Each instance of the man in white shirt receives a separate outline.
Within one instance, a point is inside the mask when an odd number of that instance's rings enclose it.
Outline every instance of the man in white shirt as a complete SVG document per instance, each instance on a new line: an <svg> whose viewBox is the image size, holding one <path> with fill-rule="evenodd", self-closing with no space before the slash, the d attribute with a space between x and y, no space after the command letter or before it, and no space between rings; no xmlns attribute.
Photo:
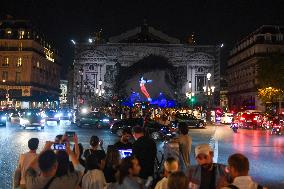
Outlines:
<svg viewBox="0 0 284 189"><path fill-rule="evenodd" d="M233 180L233 181L234 182L226 187L221 188L223 189L263 189L266 187L263 187L254 182L250 176L248 175L249 169L249 162L247 157L246 157L242 154L237 153L232 155L228 158L228 166L227 166L229 173Z"/></svg>
<svg viewBox="0 0 284 189"><path fill-rule="evenodd" d="M169 159L168 157L164 163L164 177L156 184L155 189L166 189L168 188L167 184L168 186L168 176L173 172L174 172L178 171L179 167L178 164L178 160L177 160L174 158L173 157L169 157Z"/></svg>
<svg viewBox="0 0 284 189"><path fill-rule="evenodd" d="M39 139L37 138L31 138L28 142L28 144L29 152L25 153L20 155L19 160L19 164L18 169L20 170L21 174L20 183L20 187L21 189L25 189L25 174L28 167L34 158L35 158L39 155L36 152L37 148L38 150Z"/></svg>

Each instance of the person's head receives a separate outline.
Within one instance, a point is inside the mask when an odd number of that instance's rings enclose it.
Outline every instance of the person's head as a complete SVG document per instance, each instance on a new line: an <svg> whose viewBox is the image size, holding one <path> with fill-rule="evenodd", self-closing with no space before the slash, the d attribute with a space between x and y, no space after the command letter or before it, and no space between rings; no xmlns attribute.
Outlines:
<svg viewBox="0 0 284 189"><path fill-rule="evenodd" d="M144 131L142 127L140 126L136 126L132 128L132 134L135 140L139 139L140 137L144 136Z"/></svg>
<svg viewBox="0 0 284 189"><path fill-rule="evenodd" d="M99 144L100 140L99 139L97 136L93 135L90 140L90 144L92 148L97 148Z"/></svg>
<svg viewBox="0 0 284 189"><path fill-rule="evenodd" d="M55 138L55 143L62 143L63 135L59 134L61 135L57 135Z"/></svg>
<svg viewBox="0 0 284 189"><path fill-rule="evenodd" d="M42 152L39 156L38 160L38 164L40 169L43 174L44 175L53 176L57 173L56 172L58 166L56 154L51 150L49 150Z"/></svg>
<svg viewBox="0 0 284 189"><path fill-rule="evenodd" d="M199 165L205 165L203 166L211 165L213 162L213 153L214 155L212 148L208 145L210 144L200 144L195 147L195 156L196 160Z"/></svg>
<svg viewBox="0 0 284 189"><path fill-rule="evenodd" d="M168 178L168 189L188 189L189 185L189 181L185 174L181 171L179 171L171 173L169 177Z"/></svg>
<svg viewBox="0 0 284 189"><path fill-rule="evenodd" d="M107 148L106 161L106 165L108 166L117 167L119 165L120 161L120 154L117 148L113 145L109 145Z"/></svg>
<svg viewBox="0 0 284 189"><path fill-rule="evenodd" d="M184 122L179 123L179 127L178 125L179 130L182 135L188 135L189 130L187 124Z"/></svg>
<svg viewBox="0 0 284 189"><path fill-rule="evenodd" d="M229 173L234 180L235 177L242 176L247 176L249 171L249 161L247 157L242 154L237 153L232 155L228 158L228 169Z"/></svg>
<svg viewBox="0 0 284 189"><path fill-rule="evenodd" d="M166 177L170 176L168 175L179 170L178 160L174 159L176 158L170 157L166 159L164 163L164 167L165 175Z"/></svg>
<svg viewBox="0 0 284 189"><path fill-rule="evenodd" d="M59 176L63 176L67 174L68 174L70 166L69 157L66 151L62 150L58 150L56 153L56 154L58 165L56 173L56 176L61 177Z"/></svg>
<svg viewBox="0 0 284 189"><path fill-rule="evenodd" d="M98 169L103 170L105 166L105 160L106 156L104 152L100 150L97 150L95 151L86 158L86 169L89 170Z"/></svg>
<svg viewBox="0 0 284 189"><path fill-rule="evenodd" d="M28 146L31 151L34 151L38 149L39 139L37 138L31 138L28 142Z"/></svg>
<svg viewBox="0 0 284 189"><path fill-rule="evenodd" d="M139 164L139 160L132 156L128 156L128 157L122 159L121 163L119 167L119 178L118 180L119 184L122 184L125 177L130 176L138 176L140 172L141 168Z"/></svg>
<svg viewBox="0 0 284 189"><path fill-rule="evenodd" d="M127 128L123 129L123 130L121 138L121 142L127 143L132 136L131 130L128 128Z"/></svg>

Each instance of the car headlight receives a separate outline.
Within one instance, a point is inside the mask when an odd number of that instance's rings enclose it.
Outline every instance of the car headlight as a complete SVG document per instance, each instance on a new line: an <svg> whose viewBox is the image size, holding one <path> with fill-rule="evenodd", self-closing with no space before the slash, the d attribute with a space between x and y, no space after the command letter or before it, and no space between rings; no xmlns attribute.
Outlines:
<svg viewBox="0 0 284 189"><path fill-rule="evenodd" d="M4 121L8 118L6 116L2 116L1 119L3 121Z"/></svg>
<svg viewBox="0 0 284 189"><path fill-rule="evenodd" d="M55 117L58 118L62 116L62 113L59 113L55 114Z"/></svg>
<svg viewBox="0 0 284 189"><path fill-rule="evenodd" d="M20 119L20 124L23 125L29 124L31 122L27 119Z"/></svg>
<svg viewBox="0 0 284 189"><path fill-rule="evenodd" d="M68 113L68 116L71 117L73 115L70 113Z"/></svg>
<svg viewBox="0 0 284 189"><path fill-rule="evenodd" d="M109 119L106 119L106 118L101 121L105 122L109 122Z"/></svg>

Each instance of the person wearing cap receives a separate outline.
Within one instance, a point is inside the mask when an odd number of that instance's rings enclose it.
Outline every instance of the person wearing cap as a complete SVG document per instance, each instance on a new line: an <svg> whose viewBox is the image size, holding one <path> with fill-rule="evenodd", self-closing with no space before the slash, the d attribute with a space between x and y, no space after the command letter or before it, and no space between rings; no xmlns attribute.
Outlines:
<svg viewBox="0 0 284 189"><path fill-rule="evenodd" d="M212 148L208 145L210 144L200 144L195 147L195 158L198 164L199 165L191 166L188 172L188 177L190 182L189 184L189 188L192 189L218 189L227 185L228 183L227 181L228 175L225 170L226 170L226 166L222 164L217 163L213 163L213 158L214 154Z"/></svg>
<svg viewBox="0 0 284 189"><path fill-rule="evenodd" d="M178 162L175 158L171 157L169 157L169 159L168 157L164 163L164 177L156 184L155 189L167 189L168 187L168 178L171 173L176 172L179 170L179 166Z"/></svg>
<svg viewBox="0 0 284 189"><path fill-rule="evenodd" d="M228 165L227 167L230 175L233 180L233 183L227 186L222 188L223 189L265 189L265 187L263 187L254 182L250 176L248 175L249 169L249 161L247 157L242 154L238 153L231 155L228 159Z"/></svg>
<svg viewBox="0 0 284 189"><path fill-rule="evenodd" d="M37 138L32 138L28 141L28 145L29 151L25 153L20 155L19 160L18 168L16 169L14 177L14 188L19 187L22 189L25 189L26 187L25 178L25 174L27 169L30 164L38 155L36 152L38 148L39 143L39 139ZM15 182L19 182L18 181L20 180L19 184Z"/></svg>

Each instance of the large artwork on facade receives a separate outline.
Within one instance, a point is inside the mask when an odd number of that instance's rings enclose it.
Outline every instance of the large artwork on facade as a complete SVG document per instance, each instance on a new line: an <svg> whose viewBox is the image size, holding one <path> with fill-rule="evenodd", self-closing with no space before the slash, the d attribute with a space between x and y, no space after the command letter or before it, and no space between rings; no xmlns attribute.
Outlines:
<svg viewBox="0 0 284 189"><path fill-rule="evenodd" d="M76 46L75 62L74 67L74 82L78 84L74 89L76 95L81 94L80 98L87 99L91 99L85 95L85 91L89 90L89 94L97 95L93 91L101 90L104 91L102 97L108 99L114 97L125 98L130 96L133 92L138 93L141 98L150 99L158 98L162 94L167 99L174 99L180 102L185 101L185 94L189 91L194 92L196 96L202 95L203 91L204 79L207 73L211 73L217 92L219 88L219 80L220 76L218 47L214 46L202 46L185 44L181 44L179 40L170 37L159 31L147 26L142 26L126 32L120 35L109 38L108 43L94 44L86 43ZM190 81L192 84L192 88L187 87ZM152 80L152 82L140 83L148 80ZM80 69L84 75L80 75Z"/></svg>

